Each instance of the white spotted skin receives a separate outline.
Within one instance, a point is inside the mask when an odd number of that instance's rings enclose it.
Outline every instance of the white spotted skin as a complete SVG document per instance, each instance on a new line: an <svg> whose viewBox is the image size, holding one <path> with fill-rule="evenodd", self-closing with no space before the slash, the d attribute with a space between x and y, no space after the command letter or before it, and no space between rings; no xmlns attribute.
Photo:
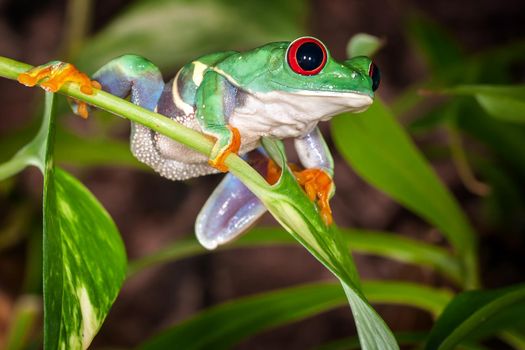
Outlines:
<svg viewBox="0 0 525 350"><path fill-rule="evenodd" d="M206 157L164 136L154 132L150 129L139 124L132 124L131 147L132 152L138 160L148 165L162 176L171 180L185 180L196 177L219 172L207 164ZM197 156L201 156L204 160L199 162L197 161ZM162 145L163 149L159 149L158 144ZM192 159L192 163L189 162L190 158ZM172 158L173 153L176 156Z"/></svg>

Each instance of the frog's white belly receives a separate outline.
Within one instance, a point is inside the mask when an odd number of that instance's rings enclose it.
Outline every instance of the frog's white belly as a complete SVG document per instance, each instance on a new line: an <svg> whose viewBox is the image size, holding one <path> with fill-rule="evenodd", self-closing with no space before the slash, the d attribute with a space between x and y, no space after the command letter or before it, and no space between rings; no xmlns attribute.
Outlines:
<svg viewBox="0 0 525 350"><path fill-rule="evenodd" d="M354 93L316 92L309 92L293 93L277 91L266 93L247 93L242 105L234 108L228 123L239 129L245 143L251 143L265 136L272 136L280 139L301 137L313 130L319 121L328 120L333 116L346 111L359 112L367 108L373 102L371 97Z"/></svg>
<svg viewBox="0 0 525 350"><path fill-rule="evenodd" d="M373 102L369 96L351 93L328 93L324 92L302 93L273 92L267 93L254 93L242 92L244 96L240 105L234 107L227 122L238 129L241 135L241 143L240 154L244 154L258 147L261 137L268 136L275 137L280 139L301 137L314 129L319 121L326 120L337 114L347 111L358 112L367 108ZM180 162L190 164L207 164L207 157L161 134L154 133L154 144L163 157ZM202 131L199 124L194 116L193 108L190 113L174 118L179 122L198 131Z"/></svg>

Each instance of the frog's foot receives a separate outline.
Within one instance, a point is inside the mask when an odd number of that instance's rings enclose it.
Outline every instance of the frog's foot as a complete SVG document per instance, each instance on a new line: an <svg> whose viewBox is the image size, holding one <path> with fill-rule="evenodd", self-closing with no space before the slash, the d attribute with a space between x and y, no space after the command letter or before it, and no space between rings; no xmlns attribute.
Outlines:
<svg viewBox="0 0 525 350"><path fill-rule="evenodd" d="M334 190L333 182L330 175L326 171L316 168L308 169L300 171L293 171L293 172L297 179L299 184L303 187L307 195L312 201L316 201L320 210L321 216L326 225L332 225L332 212L329 204L329 200Z"/></svg>
<svg viewBox="0 0 525 350"><path fill-rule="evenodd" d="M229 242L245 232L256 223L257 220L266 212L266 208L258 198L238 179L230 173L226 175L202 208L196 220L195 227L196 236L201 244L208 249L213 249L222 244ZM268 159L259 148L242 156L244 160L260 173L264 174L267 164Z"/></svg>
<svg viewBox="0 0 525 350"><path fill-rule="evenodd" d="M82 92L89 95L93 94L93 88L100 89L101 87L99 83L90 79L87 75L81 72L74 66L72 64L58 61L52 61L52 62L39 66L33 68L26 72L20 74L17 79L21 84L32 87L38 84L45 90L49 92L57 92L66 82L74 82L79 84ZM84 118L87 118L88 114L86 102L76 101L77 105L77 114Z"/></svg>
<svg viewBox="0 0 525 350"><path fill-rule="evenodd" d="M267 182L271 185L273 185L278 182L281 176L282 170L272 159L268 159L267 164L266 170L266 174L265 178ZM297 172L301 170L299 166L297 164L290 162L288 162L288 166L292 172Z"/></svg>
<svg viewBox="0 0 525 350"><path fill-rule="evenodd" d="M208 164L222 172L227 172L228 170L227 166L224 163L227 157L231 153L237 154L239 150L241 138L238 129L229 125L228 126L228 137L223 138L219 137L212 151L212 157L208 160Z"/></svg>
<svg viewBox="0 0 525 350"><path fill-rule="evenodd" d="M202 208L196 220L195 227L196 236L201 244L208 249L213 249L222 244L229 242L248 230L266 212L266 208L254 194L239 180L230 173L226 175Z"/></svg>
<svg viewBox="0 0 525 350"><path fill-rule="evenodd" d="M268 159L268 160L265 179L270 185L274 185L278 181L281 176L282 171L280 167L271 159Z"/></svg>
<svg viewBox="0 0 525 350"><path fill-rule="evenodd" d="M331 176L325 171L321 169L315 168L300 170L296 164L292 163L288 163L289 168L291 169L301 187L302 186L310 200L316 201L321 213L321 216L326 225L331 225L332 221L332 212L329 203L329 199L333 196L335 189ZM279 180L282 170L273 160L269 159L267 164L266 175L266 180L270 185L274 185Z"/></svg>

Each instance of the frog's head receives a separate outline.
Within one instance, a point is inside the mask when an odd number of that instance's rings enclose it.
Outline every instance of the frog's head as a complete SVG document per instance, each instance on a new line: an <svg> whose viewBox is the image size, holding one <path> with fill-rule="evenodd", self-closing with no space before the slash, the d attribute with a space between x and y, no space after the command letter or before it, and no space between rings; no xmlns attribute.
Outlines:
<svg viewBox="0 0 525 350"><path fill-rule="evenodd" d="M259 66L247 85L253 87L252 91L276 92L289 103L308 109L322 119L327 119L336 114L347 111L357 112L364 111L373 102L374 92L379 86L380 74L378 68L368 57L362 56L352 58L341 63L334 60L322 42L312 37L301 37L292 42L282 42L269 44L258 49L254 54L258 56L264 55L264 68Z"/></svg>

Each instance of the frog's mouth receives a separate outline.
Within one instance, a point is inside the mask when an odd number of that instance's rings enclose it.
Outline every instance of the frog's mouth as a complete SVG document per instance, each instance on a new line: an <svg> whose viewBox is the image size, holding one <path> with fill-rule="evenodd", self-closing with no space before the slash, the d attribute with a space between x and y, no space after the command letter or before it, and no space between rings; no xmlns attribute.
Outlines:
<svg viewBox="0 0 525 350"><path fill-rule="evenodd" d="M352 112L357 113L366 110L373 102L373 97L359 92L345 91L346 92L337 91L315 90L317 91L305 90L298 90L294 91L274 91L274 98L278 98L283 102L294 105L301 106L304 108L309 108L321 110L325 110L327 115L332 115L344 112Z"/></svg>
<svg viewBox="0 0 525 350"><path fill-rule="evenodd" d="M295 95L300 96L299 101L304 99L304 103L310 104L314 108L320 109L324 115L323 120L344 112L348 112L357 113L365 111L373 102L373 98L365 94L349 92L306 91L306 92Z"/></svg>
<svg viewBox="0 0 525 350"><path fill-rule="evenodd" d="M343 111L358 112L366 110L373 102L374 93L372 92L368 94L357 91L347 91L325 90L296 90L283 84L277 83L276 84L283 87L283 90L276 90L276 93L291 97L296 96L300 99L306 98L310 98L314 101L320 101L324 99L327 103L337 106L346 107Z"/></svg>
<svg viewBox="0 0 525 350"><path fill-rule="evenodd" d="M320 91L281 91L275 90L275 91L264 93L256 93L251 95L256 99L265 107L261 110L272 112L270 114L282 115L281 120L284 116L289 117L295 122L303 122L325 121L336 115L346 112L358 113L364 111L371 105L373 101L372 97L364 94L348 92Z"/></svg>

